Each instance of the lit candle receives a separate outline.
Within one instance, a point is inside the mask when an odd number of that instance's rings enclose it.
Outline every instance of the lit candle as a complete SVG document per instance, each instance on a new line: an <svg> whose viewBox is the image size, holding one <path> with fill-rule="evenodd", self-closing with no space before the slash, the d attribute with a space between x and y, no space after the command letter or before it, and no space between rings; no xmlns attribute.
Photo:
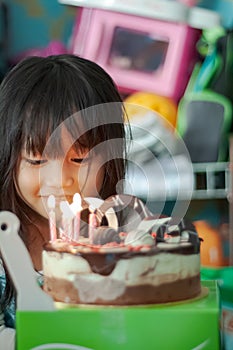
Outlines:
<svg viewBox="0 0 233 350"><path fill-rule="evenodd" d="M73 228L74 226L73 233L73 239L74 241L78 241L80 233L80 218L82 209L81 202L82 202L81 197L79 193L75 193L73 197L73 202L71 206L75 216L74 217L74 223Z"/></svg>
<svg viewBox="0 0 233 350"><path fill-rule="evenodd" d="M62 212L62 218L63 234L65 239L71 240L73 236L73 219L74 215L70 208L68 201L61 201L60 204L60 208Z"/></svg>
<svg viewBox="0 0 233 350"><path fill-rule="evenodd" d="M52 195L48 196L47 205L49 209L49 218L50 236L50 241L52 242L56 240L57 238L56 224L55 209L55 197Z"/></svg>
<svg viewBox="0 0 233 350"><path fill-rule="evenodd" d="M97 221L96 212L95 214L96 209L91 206L89 206L89 212L90 210L89 219L89 229L88 234L90 243L92 244L93 242L94 233L97 226Z"/></svg>

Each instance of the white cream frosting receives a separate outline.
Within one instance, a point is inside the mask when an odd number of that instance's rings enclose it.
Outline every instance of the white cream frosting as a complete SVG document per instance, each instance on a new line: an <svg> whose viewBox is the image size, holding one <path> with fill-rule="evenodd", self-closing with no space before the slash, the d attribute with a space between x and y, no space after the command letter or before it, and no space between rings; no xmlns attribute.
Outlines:
<svg viewBox="0 0 233 350"><path fill-rule="evenodd" d="M120 259L113 270L107 277L96 273L93 273L86 259L80 256L67 253L62 253L51 251L43 251L43 258L44 276L51 277L58 279L62 279L70 281L77 288L81 302L94 302L99 298L107 300L113 300L124 293L125 287L130 286L143 285L148 284L153 286L157 286L166 283L173 282L198 275L200 272L200 258L199 254L186 255L178 254L172 254L164 252L150 256L146 255L132 257L128 259Z"/></svg>

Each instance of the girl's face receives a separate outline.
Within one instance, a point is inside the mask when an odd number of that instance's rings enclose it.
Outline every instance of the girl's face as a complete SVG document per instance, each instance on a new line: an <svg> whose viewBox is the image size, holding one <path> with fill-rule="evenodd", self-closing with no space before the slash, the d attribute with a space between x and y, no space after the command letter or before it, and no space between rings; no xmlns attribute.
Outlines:
<svg viewBox="0 0 233 350"><path fill-rule="evenodd" d="M87 150L78 152L73 148L67 146L68 139L64 138L64 149L68 149L64 157L55 158L49 158L39 154L37 155L29 154L23 149L16 179L19 193L25 202L34 210L41 215L47 218L48 216L47 200L50 195L54 195L56 199L56 210L58 217L60 214L59 203L64 200L68 200L71 204L74 193L79 193L84 197L97 197L103 183L104 175L104 167L101 165L103 160L100 154L93 154Z"/></svg>

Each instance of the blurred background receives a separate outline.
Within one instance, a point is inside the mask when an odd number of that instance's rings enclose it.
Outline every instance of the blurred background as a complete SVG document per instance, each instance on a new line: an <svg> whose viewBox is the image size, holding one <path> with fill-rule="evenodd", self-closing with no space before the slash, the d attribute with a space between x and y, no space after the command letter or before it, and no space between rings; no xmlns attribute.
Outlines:
<svg viewBox="0 0 233 350"><path fill-rule="evenodd" d="M61 40L64 44L68 44L77 8L73 6L65 5L65 6L56 0L6 0L0 2L5 4L7 8L9 17L8 21L9 37L7 42L9 58L11 58L19 54L23 51L36 47L44 47L52 40ZM203 0L198 2L198 6L209 9L212 9L220 13L224 26L228 27L232 27L233 23L233 4L231 0Z"/></svg>
<svg viewBox="0 0 233 350"><path fill-rule="evenodd" d="M14 61L28 50L36 48L44 48L52 41L58 41L67 46L70 38L75 16L76 8L72 6L65 6L61 4L56 0L6 0L4 1L0 1L2 11L1 12L1 27L2 41L6 48L6 53L10 62ZM8 19L4 19L4 12L8 13L5 15ZM7 9L4 11L3 6Z"/></svg>

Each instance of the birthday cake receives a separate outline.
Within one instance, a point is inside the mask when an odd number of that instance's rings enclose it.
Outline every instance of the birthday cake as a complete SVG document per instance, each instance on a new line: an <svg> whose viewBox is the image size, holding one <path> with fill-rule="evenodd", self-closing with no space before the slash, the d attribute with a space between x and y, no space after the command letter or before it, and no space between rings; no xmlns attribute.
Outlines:
<svg viewBox="0 0 233 350"><path fill-rule="evenodd" d="M112 219L115 207L119 207L114 199L114 205L109 202L98 209L96 219L98 223L92 232L91 236L87 234L79 235L78 240L59 238L49 242L44 247L43 256L44 290L53 297L55 301L74 304L117 305L132 305L165 303L190 299L199 295L201 291L200 276L200 240L193 226L183 221L175 224L171 217L164 218L148 215L144 208L135 203L135 198L133 206L137 213L137 217L130 215L129 206L125 206L123 211L118 211L115 217L118 221L123 212L127 211L127 217L132 216L125 225L114 227L107 225L103 225L103 217L114 223Z"/></svg>

